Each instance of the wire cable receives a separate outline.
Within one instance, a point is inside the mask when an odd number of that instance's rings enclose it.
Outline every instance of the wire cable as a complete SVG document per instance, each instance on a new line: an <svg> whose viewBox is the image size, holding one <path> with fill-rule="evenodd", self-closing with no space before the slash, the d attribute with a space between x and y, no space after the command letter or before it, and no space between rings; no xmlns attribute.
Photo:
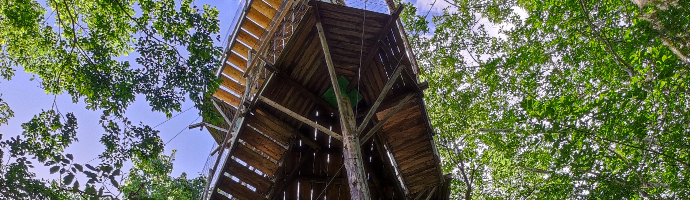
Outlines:
<svg viewBox="0 0 690 200"><path fill-rule="evenodd" d="M178 132L174 137L169 140L164 144L167 145L169 143L183 132L187 129L188 129L189 125L191 125L195 122L200 118L200 116L196 116L198 117L194 120L188 125L184 127L183 128L183 129Z"/></svg>

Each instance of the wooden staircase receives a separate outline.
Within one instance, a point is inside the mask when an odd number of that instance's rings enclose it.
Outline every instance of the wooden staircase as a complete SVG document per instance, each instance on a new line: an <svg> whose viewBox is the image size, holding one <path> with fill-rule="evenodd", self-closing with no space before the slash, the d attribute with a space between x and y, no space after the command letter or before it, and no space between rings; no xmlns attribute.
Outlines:
<svg viewBox="0 0 690 200"><path fill-rule="evenodd" d="M247 82L244 76L247 69L250 50L257 51L259 47L261 37L270 29L269 25L271 21L275 16L282 4L282 0L249 0L249 6L245 7L249 11L243 12L243 16L237 26L235 36L229 43L229 49L225 54L225 59L223 67L219 77L223 80L221 87L213 96L229 104L234 108L238 108L241 97L245 91Z"/></svg>

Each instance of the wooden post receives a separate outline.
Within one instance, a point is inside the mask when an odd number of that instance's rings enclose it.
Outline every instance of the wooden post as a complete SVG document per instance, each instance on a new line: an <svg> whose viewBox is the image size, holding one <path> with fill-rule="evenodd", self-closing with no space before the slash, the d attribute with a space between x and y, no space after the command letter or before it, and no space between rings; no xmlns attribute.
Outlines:
<svg viewBox="0 0 690 200"><path fill-rule="evenodd" d="M337 101L340 118L342 135L344 163L346 169L350 191L351 199L356 200L370 200L371 198L364 168L359 139L356 136L356 126L353 112L349 100L343 97L338 83L334 65L332 61L329 49L320 18L320 14L317 3L312 3L315 11L316 23L321 45L323 50L327 65L330 78Z"/></svg>

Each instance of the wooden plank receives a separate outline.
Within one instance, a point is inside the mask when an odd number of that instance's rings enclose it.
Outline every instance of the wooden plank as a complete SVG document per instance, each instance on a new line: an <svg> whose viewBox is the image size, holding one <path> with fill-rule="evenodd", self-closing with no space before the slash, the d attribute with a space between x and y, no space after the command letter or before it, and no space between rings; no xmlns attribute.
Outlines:
<svg viewBox="0 0 690 200"><path fill-rule="evenodd" d="M424 141L425 142L419 142L412 141L407 143L407 145L399 146L394 154L396 160L400 165L407 164L413 164L420 160L432 159L433 156L430 150L428 142ZM427 139L425 138L418 138L418 136L416 141ZM407 147L415 146L415 150Z"/></svg>
<svg viewBox="0 0 690 200"><path fill-rule="evenodd" d="M268 127L275 131L280 132L284 135L292 136L297 131L292 127L276 117L262 109L257 109L254 115L255 117Z"/></svg>
<svg viewBox="0 0 690 200"><path fill-rule="evenodd" d="M381 128L386 132L395 132L402 136L407 136L411 133L417 135L426 134L424 131L425 127L420 120L421 114L420 112L411 112L407 111L405 112L398 112L398 116L393 118L386 124ZM412 128L420 132L411 132Z"/></svg>
<svg viewBox="0 0 690 200"><path fill-rule="evenodd" d="M377 40L378 41L385 37L391 30L391 28L395 23L398 18L404 7L401 3L395 11L389 18L387 23L386 24L382 29L379 35ZM377 41L374 46L366 52L368 53L366 57L364 57L362 66L368 67L372 60L376 54L378 54L379 43ZM364 72L367 72L367 68L365 68L361 70ZM350 87L348 87L348 90L353 89Z"/></svg>
<svg viewBox="0 0 690 200"><path fill-rule="evenodd" d="M278 167L278 165L274 163L245 145L239 144L232 155L239 159L251 166L266 174L272 178Z"/></svg>
<svg viewBox="0 0 690 200"><path fill-rule="evenodd" d="M297 186L295 179L300 172L300 168L306 164L308 160L305 156L297 156L293 155L291 161L288 162L288 166L286 166L286 169L290 169L290 173L284 176L283 180L279 180L281 184L277 186L275 190L279 192L285 191L287 198L292 199L290 196L292 195L296 195L296 192L292 192L297 190L295 189ZM269 199L275 200L282 195L275 195Z"/></svg>
<svg viewBox="0 0 690 200"><path fill-rule="evenodd" d="M357 132L362 132L373 116L376 112L379 106L390 90L393 85L393 84L398 78L404 67L405 66L398 66L394 72L393 73L391 77L387 82L382 91L375 101L357 130ZM387 120L385 117L383 121ZM406 102L400 102L404 104ZM408 100L403 100L406 101Z"/></svg>
<svg viewBox="0 0 690 200"><path fill-rule="evenodd" d="M277 10L280 6L282 2L282 0L265 0L265 2L269 4L272 7ZM257 1L261 1L259 0L254 0Z"/></svg>
<svg viewBox="0 0 690 200"><path fill-rule="evenodd" d="M312 67L311 65L307 65L307 63L314 60L319 53L317 52L317 48L319 44L317 39L319 38L315 37L308 41L307 45L304 45L305 48L301 50L297 50L302 53L299 56L296 61L297 61L295 66L290 74L293 77L297 77L299 81L300 80L301 80L302 75L306 69Z"/></svg>
<svg viewBox="0 0 690 200"><path fill-rule="evenodd" d="M217 192L219 191L213 191L213 193L210 199L213 200L231 200L231 199L219 193Z"/></svg>
<svg viewBox="0 0 690 200"><path fill-rule="evenodd" d="M231 53L228 57L229 64L230 63L243 71L246 70L247 66L247 60L244 58L235 53Z"/></svg>
<svg viewBox="0 0 690 200"><path fill-rule="evenodd" d="M239 104L240 100L241 101L239 97L232 94L222 89L218 89L214 94L214 98L215 97L229 104L230 105L234 106L234 108L237 108Z"/></svg>
<svg viewBox="0 0 690 200"><path fill-rule="evenodd" d="M292 137L293 134L299 137L305 137L302 133L285 123L281 120L274 116L261 110L257 109L254 116L259 121L261 121L261 124L266 127L272 129L276 132L287 137ZM305 141L306 144L315 149L320 149L320 146L315 144L310 141Z"/></svg>
<svg viewBox="0 0 690 200"><path fill-rule="evenodd" d="M399 162L403 162L407 161L410 157L427 151L431 151L430 144L426 141L418 141L418 142L408 145L405 149L406 152L400 152L400 153L396 155L400 158ZM426 138L421 138L424 139L428 139Z"/></svg>
<svg viewBox="0 0 690 200"><path fill-rule="evenodd" d="M418 124L421 125L421 119L422 115L419 111L418 107L414 106L415 107L411 107L403 108L399 117L396 117L390 120L388 124L384 124L383 128L388 131L392 129L402 130L406 130L405 128L410 129L408 128L416 127ZM401 127L401 126L405 126L406 127Z"/></svg>
<svg viewBox="0 0 690 200"><path fill-rule="evenodd" d="M293 78L288 77L284 74L279 73L277 77L279 81L280 82L285 84L297 90L298 92L301 96L300 97L308 99L313 102L320 105L330 112L337 112L336 108L335 108L330 104L307 89L303 86L298 83L291 79Z"/></svg>
<svg viewBox="0 0 690 200"><path fill-rule="evenodd" d="M259 45L258 44L259 39L251 35L246 31L244 30L240 30L237 37L237 40L242 42L251 47L253 48L251 49L257 49L255 48Z"/></svg>
<svg viewBox="0 0 690 200"><path fill-rule="evenodd" d="M241 180L242 181L256 188L260 193L266 193L272 184L271 180L270 180L264 176L260 175L259 174L240 164L234 160L230 160L225 171Z"/></svg>
<svg viewBox="0 0 690 200"><path fill-rule="evenodd" d="M385 21L388 15L386 14L376 12L357 8L339 5L333 4L328 4L324 3L318 8L322 10L322 13L328 13L328 15L323 15L326 16L333 14L337 14L348 15L361 19L364 14L366 13L367 18L372 20L379 21ZM361 22L360 25L361 27Z"/></svg>
<svg viewBox="0 0 690 200"><path fill-rule="evenodd" d="M226 88L236 93L237 94L243 94L245 88L246 87L237 82L231 79L226 76L222 75L220 77L222 81L221 85Z"/></svg>
<svg viewBox="0 0 690 200"><path fill-rule="evenodd" d="M330 135L336 139L341 140L342 140L342 136L312 121L292 111L273 101L263 96L258 96L259 100L267 104L296 119L306 124L318 129L318 130Z"/></svg>
<svg viewBox="0 0 690 200"><path fill-rule="evenodd" d="M256 37L262 37L260 36L264 33L265 29L255 22L250 20L245 20L245 21L242 26L243 27L241 28L250 33Z"/></svg>
<svg viewBox="0 0 690 200"><path fill-rule="evenodd" d="M363 27L359 26L355 29L349 29L337 26L326 26L325 28L325 32L329 34L338 34L340 35L353 37L360 38L359 42L363 39L366 40L370 40L375 39L376 35L377 36L376 32L372 33L372 32L367 31L369 29L363 29L366 30L362 33L362 28ZM359 48L356 49L359 50Z"/></svg>
<svg viewBox="0 0 690 200"><path fill-rule="evenodd" d="M254 200L265 199L266 197L259 194L250 190L250 189L236 182L229 178L221 178L218 188L230 194L235 198L242 200Z"/></svg>
<svg viewBox="0 0 690 200"><path fill-rule="evenodd" d="M278 131L274 130L271 126L264 124L263 121L254 115L254 117L250 117L249 120L249 124L263 133L276 140L284 144L286 144L288 140L292 135L292 133L287 133L283 131Z"/></svg>
<svg viewBox="0 0 690 200"><path fill-rule="evenodd" d="M407 173L403 173L403 175L408 183L411 183L410 186L412 186L412 183L420 182L430 183L432 184L438 182L438 178L435 176L430 176L427 174L434 174L436 173L432 173L437 169L434 167L430 167L426 168L421 168L417 170ZM413 191L411 191L411 193L416 193Z"/></svg>
<svg viewBox="0 0 690 200"><path fill-rule="evenodd" d="M339 25L343 27L362 27L362 23L361 16L360 18L353 21L340 19L335 16L325 15L326 16L322 16L322 21L324 24L333 25ZM365 27L367 27L368 31L380 31L380 29L386 24L380 24L376 21L369 19L366 24Z"/></svg>
<svg viewBox="0 0 690 200"><path fill-rule="evenodd" d="M415 142L411 140L417 137L407 134L389 134L389 139L391 146L396 147L405 147L407 142ZM407 132L420 132L424 130L424 128L420 127L416 127L412 130L406 131ZM425 138L420 138L423 139L427 139Z"/></svg>
<svg viewBox="0 0 690 200"><path fill-rule="evenodd" d="M272 18L275 14L277 11L277 10L261 0L254 0L252 3L251 7L254 8L261 13L269 18Z"/></svg>
<svg viewBox="0 0 690 200"><path fill-rule="evenodd" d="M255 8L253 6L247 14L247 18L253 21L262 27L263 27L266 29L270 22L270 18L264 15Z"/></svg>
<svg viewBox="0 0 690 200"><path fill-rule="evenodd" d="M420 167L427 166L425 167L430 167L434 166L435 163L433 159L433 155L432 154L428 152L423 152L425 153L420 153L412 157L415 159L409 160L409 162L401 163L400 167L402 172L413 171L414 171L415 168Z"/></svg>
<svg viewBox="0 0 690 200"><path fill-rule="evenodd" d="M238 42L233 45L232 51L244 57L244 58L248 58L248 52L250 48L244 44L239 42Z"/></svg>
<svg viewBox="0 0 690 200"><path fill-rule="evenodd" d="M394 184L395 193L401 197L397 197L399 198L407 196L406 195L403 189L404 179L402 184L398 179L398 176L396 175L394 171L396 166L395 163L392 164L389 162L391 159L386 151L384 146L381 141L383 141L381 135L377 134L374 138L373 141L375 145L375 147L381 159L386 161L386 164L383 166L386 168L385 172L386 172L389 178L389 180L396 184Z"/></svg>
<svg viewBox="0 0 690 200"><path fill-rule="evenodd" d="M310 31L314 28L315 20L313 17L311 8L309 9L293 32L293 36L297 35L297 37L292 37L292 35L283 49L283 51L288 53L281 53L276 60L276 63L288 63L293 61L292 56L302 53L301 51L293 51L294 45L302 46L304 45L304 41L312 32Z"/></svg>
<svg viewBox="0 0 690 200"><path fill-rule="evenodd" d="M427 196L428 197L424 200L430 200L436 191L438 186L434 186L432 190L431 190Z"/></svg>
<svg viewBox="0 0 690 200"><path fill-rule="evenodd" d="M308 85L308 81L312 80L312 78L317 71L321 72L318 74L323 74L324 71L320 64L324 61L317 59L315 59L323 56L320 51L316 53L314 54L316 54L314 58L313 58L308 61L308 65L311 66L303 77L304 81L301 82ZM333 109L331 108L326 108L329 109Z"/></svg>
<svg viewBox="0 0 690 200"><path fill-rule="evenodd" d="M270 157L275 160L279 160L286 149L272 141L272 140L266 137L259 133L255 130L250 128L251 129L245 129L243 134L240 135L240 139L248 143L264 153Z"/></svg>
<svg viewBox="0 0 690 200"><path fill-rule="evenodd" d="M391 118L394 114L398 112L407 101L415 95L413 94L408 94L404 99L400 101L396 107L390 112L388 112L384 118L379 121L374 127L369 130L367 134L362 137L362 141L366 141L379 129L385 124L387 120Z"/></svg>
<svg viewBox="0 0 690 200"><path fill-rule="evenodd" d="M370 70L375 75L373 79L374 80L374 84L373 85L377 94L381 92L385 83L384 82L383 80L387 79L387 76L385 72L385 67L382 61L381 60L380 55L376 55L374 58L375 61L369 66L374 68L370 68Z"/></svg>
<svg viewBox="0 0 690 200"><path fill-rule="evenodd" d="M242 77L243 72L234 67L230 65L226 65L223 70L223 74L229 77L243 85L247 84L246 83L246 78Z"/></svg>

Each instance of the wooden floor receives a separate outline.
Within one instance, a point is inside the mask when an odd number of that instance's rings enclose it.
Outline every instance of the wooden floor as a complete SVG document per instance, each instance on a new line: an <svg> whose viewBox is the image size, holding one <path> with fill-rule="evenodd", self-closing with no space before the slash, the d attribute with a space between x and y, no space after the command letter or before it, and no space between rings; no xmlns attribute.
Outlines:
<svg viewBox="0 0 690 200"><path fill-rule="evenodd" d="M316 2L309 8L287 38L280 34L275 35L288 42L281 45L273 64L275 71L265 82L260 95L310 120L339 134L340 128L337 108L320 97L332 86L315 24L320 16L337 75L346 78L350 83L349 89L359 91L364 98L354 107L359 124L382 92L389 81L393 84L374 116L363 131L363 135L378 123L400 103L400 108L368 141L361 141L363 157L372 199L412 199L419 196L423 199L448 199L448 182L442 175L437 153L423 98L424 84L420 84L406 52L401 33L394 24L395 16L367 11L323 2ZM335 138L304 123L261 101L256 102L247 106L248 112L241 114L240 126L235 143L231 145L230 156L223 165L222 172L214 188L211 199L349 199L349 191L343 163L342 143ZM242 60L241 50L233 50L223 71L224 85L228 90L222 89L215 95L222 105L219 111L228 116L233 116L240 104L243 83L238 75L244 73L239 66L246 65L246 59ZM224 134L220 131L209 129L219 143ZM389 80L399 66L403 73L394 80ZM255 0L253 4L259 2L271 5L268 1ZM218 125L229 130L228 123ZM413 95L411 100L405 101L408 95Z"/></svg>

